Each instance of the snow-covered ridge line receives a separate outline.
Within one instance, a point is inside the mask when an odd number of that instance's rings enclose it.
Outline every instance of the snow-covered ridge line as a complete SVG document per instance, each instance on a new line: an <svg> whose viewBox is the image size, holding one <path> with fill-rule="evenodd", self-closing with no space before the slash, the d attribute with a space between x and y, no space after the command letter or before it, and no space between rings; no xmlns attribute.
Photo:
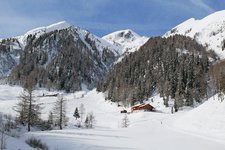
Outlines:
<svg viewBox="0 0 225 150"><path fill-rule="evenodd" d="M27 45L26 44L26 40L28 35L35 35L37 37L41 36L43 34L51 32L55 30L60 30L65 29L71 27L71 25L65 21L62 21L57 23L44 27L39 27L31 30L27 32L23 35L16 37L18 40L22 45L23 46Z"/></svg>
<svg viewBox="0 0 225 150"><path fill-rule="evenodd" d="M70 24L65 21L62 21L57 23L44 27L39 27L31 30L24 34L26 35L33 34L37 34L42 32L47 33L55 30L59 30L67 28L71 26Z"/></svg>
<svg viewBox="0 0 225 150"><path fill-rule="evenodd" d="M189 19L186 21L175 27L166 33L165 33L164 37L167 37L172 36L178 34L188 36L194 39L199 43L208 48L208 50L214 50L219 57L223 59L224 57L225 59L225 50L224 52L225 46L225 10L223 10L214 13L202 19L198 20L197 20L193 18Z"/></svg>

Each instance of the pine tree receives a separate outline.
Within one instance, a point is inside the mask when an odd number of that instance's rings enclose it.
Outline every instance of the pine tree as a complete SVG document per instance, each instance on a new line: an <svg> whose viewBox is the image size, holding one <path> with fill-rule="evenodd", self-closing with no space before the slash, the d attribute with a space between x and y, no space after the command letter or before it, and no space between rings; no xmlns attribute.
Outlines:
<svg viewBox="0 0 225 150"><path fill-rule="evenodd" d="M78 118L80 118L80 115L78 111L78 110L77 106L76 108L73 115L77 121Z"/></svg>

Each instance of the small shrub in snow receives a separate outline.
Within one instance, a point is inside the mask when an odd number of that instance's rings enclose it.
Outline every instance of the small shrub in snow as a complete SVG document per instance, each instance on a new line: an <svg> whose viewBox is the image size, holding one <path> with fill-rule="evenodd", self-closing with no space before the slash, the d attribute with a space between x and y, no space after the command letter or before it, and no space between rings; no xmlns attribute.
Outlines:
<svg viewBox="0 0 225 150"><path fill-rule="evenodd" d="M14 119L11 114L5 114L4 116L5 124L4 122L5 128L5 129L7 132L11 132L11 129L16 129L17 126Z"/></svg>
<svg viewBox="0 0 225 150"><path fill-rule="evenodd" d="M36 137L31 137L25 141L27 142L26 143L30 146L34 148L36 148L42 150L49 150L48 146L46 146L48 145L44 143L39 139L34 138Z"/></svg>
<svg viewBox="0 0 225 150"><path fill-rule="evenodd" d="M85 127L88 128L93 128L93 126L95 122L95 117L93 113L92 112L87 115L84 123L85 123Z"/></svg>
<svg viewBox="0 0 225 150"><path fill-rule="evenodd" d="M39 129L43 131L48 130L52 130L52 124L51 124L47 121L40 121L40 122L37 126Z"/></svg>
<svg viewBox="0 0 225 150"><path fill-rule="evenodd" d="M76 127L81 128L82 126L80 121L78 119L75 125Z"/></svg>

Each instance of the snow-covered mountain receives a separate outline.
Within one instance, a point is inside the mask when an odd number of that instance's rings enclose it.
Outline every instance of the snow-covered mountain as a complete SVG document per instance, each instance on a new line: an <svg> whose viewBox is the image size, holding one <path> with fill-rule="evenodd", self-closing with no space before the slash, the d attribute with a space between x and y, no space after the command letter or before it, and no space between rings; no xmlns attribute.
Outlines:
<svg viewBox="0 0 225 150"><path fill-rule="evenodd" d="M136 33L133 31L129 29L125 30L122 30L111 33L101 38L104 39L110 43L118 47L119 51L120 49L120 54L123 55L123 54L133 52L137 50L145 43L146 43L149 38L145 37L146 36L141 36Z"/></svg>
<svg viewBox="0 0 225 150"><path fill-rule="evenodd" d="M22 44L20 45L25 46L27 41L26 41L28 36L31 35L36 35L34 36L38 37L46 33L52 32L52 31L56 30L60 30L65 29L71 27L71 25L65 21L62 21L57 23L44 27L39 27L31 30L27 32L23 35L16 37L14 38L18 39L18 41Z"/></svg>
<svg viewBox="0 0 225 150"><path fill-rule="evenodd" d="M65 29L72 26L64 21L54 24L44 27L40 27L29 31L23 35L6 39L0 39L0 77L8 76L13 68L17 65L19 64L20 56L22 53L27 43L28 36L34 35L35 37L39 37L44 34L51 32L55 30L60 30Z"/></svg>
<svg viewBox="0 0 225 150"><path fill-rule="evenodd" d="M0 76L8 76L13 68L19 64L20 60L20 56L24 50L29 44L29 42L42 41L42 45L36 48L46 51L48 54L48 62L44 65L47 66L51 61L58 53L56 49L57 44L60 38L56 38L52 39L56 42L52 42L52 45L48 45L46 37L47 34L51 34L56 31L62 31L68 29L70 34L74 37L74 41L81 40L86 47L93 53L95 53L101 57L102 55L106 56L107 55L106 51L110 53L112 52L115 58L114 59L121 57L121 59L127 54L135 51L139 49L139 47L143 45L148 39L147 37L141 36L131 30L123 30L112 33L101 38L93 34L86 30L71 25L64 21L63 21L44 27L39 27L31 30L27 32L23 35L11 38L5 39L0 39L0 53L1 51L0 60ZM107 64L103 65L108 69L107 66L111 66L112 59L111 61L106 60Z"/></svg>
<svg viewBox="0 0 225 150"><path fill-rule="evenodd" d="M35 35L36 39L37 38L44 34L52 32L56 30L61 30L69 28L71 28L75 29L79 36L85 44L90 47L86 41L85 42L85 38L89 38L91 40L96 43L96 48L101 51L103 51L104 48L107 48L112 49L117 55L117 52L118 48L112 45L106 41L97 36L92 34L88 31L75 26L71 25L65 21L62 21L45 27L39 27L31 30L27 32L23 35L21 36L15 37L21 44L25 46L27 41L27 37L30 35Z"/></svg>
<svg viewBox="0 0 225 150"><path fill-rule="evenodd" d="M212 14L200 20L195 20L197 19L192 18L186 21L175 27L164 35L165 37L172 36L176 34L179 34L191 37L201 44L205 46L210 50L210 49L215 51L217 55L221 58L225 58L225 10L221 11L219 11Z"/></svg>
<svg viewBox="0 0 225 150"><path fill-rule="evenodd" d="M10 76L9 81L14 84L23 83L23 79L27 78L28 75L33 74L37 79L38 85L46 87L47 85L57 89L63 89L69 91L81 90L83 83L90 89L94 87L99 79L101 79L108 71L120 55L118 47L109 43L105 40L98 37L86 30L70 25L64 21L45 27L41 27L31 30L24 34L24 35L8 39L4 39L0 41L0 53L1 51L0 72L0 76ZM20 52L17 52L19 48Z"/></svg>

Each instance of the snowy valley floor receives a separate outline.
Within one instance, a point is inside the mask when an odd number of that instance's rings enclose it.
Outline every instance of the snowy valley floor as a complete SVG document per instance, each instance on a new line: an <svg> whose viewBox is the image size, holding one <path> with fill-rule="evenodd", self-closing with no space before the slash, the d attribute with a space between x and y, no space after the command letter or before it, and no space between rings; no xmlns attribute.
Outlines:
<svg viewBox="0 0 225 150"><path fill-rule="evenodd" d="M122 108L118 108L115 104L109 102L105 102L103 95L94 91L87 92L79 92L72 94L66 94L65 97L67 100L67 115L69 119L68 127L64 130L40 131L33 132L22 134L19 139L13 138L7 138L7 149L12 150L27 150L31 149L24 141L29 137L34 136L40 139L48 145L51 150L151 150L149 149L158 150L191 150L225 150L225 102L220 102L211 98L211 99L195 109L183 111L175 114L151 112L145 112L133 113L128 115L130 123L129 128L121 128L121 122L124 115L119 113ZM13 115L17 114L11 109L17 103L19 93L23 90L19 87L12 87L4 85L0 85L0 112L9 113ZM86 113L93 112L96 119L96 123L94 129L77 129L74 125L74 119L73 114L75 107L78 107L82 102L85 107ZM38 99L44 105L42 118L46 119L49 112L52 108L56 99L55 97L46 97ZM36 93L42 94L47 91L40 90ZM159 101L155 105L161 105Z"/></svg>

